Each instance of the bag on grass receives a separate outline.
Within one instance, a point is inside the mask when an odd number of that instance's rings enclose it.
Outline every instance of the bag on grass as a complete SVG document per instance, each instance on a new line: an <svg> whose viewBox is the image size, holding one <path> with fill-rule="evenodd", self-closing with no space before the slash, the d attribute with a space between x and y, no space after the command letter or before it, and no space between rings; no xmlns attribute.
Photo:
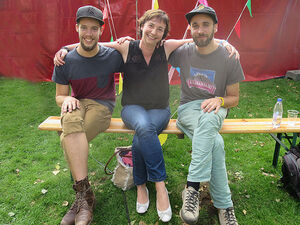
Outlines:
<svg viewBox="0 0 300 225"><path fill-rule="evenodd" d="M119 147L115 148L115 151L106 164L104 169L105 173L109 175L113 174L112 181L114 185L120 188L125 191L126 190L128 190L134 186L133 175L133 170L132 155L131 146L126 146L128 147ZM114 170L113 172L107 172L107 167L110 162L115 155L117 160L117 165Z"/></svg>
<svg viewBox="0 0 300 225"><path fill-rule="evenodd" d="M296 146L291 148L283 157L282 171L283 175L281 179L282 184L283 182L283 187L287 189L289 193L300 198L300 143Z"/></svg>

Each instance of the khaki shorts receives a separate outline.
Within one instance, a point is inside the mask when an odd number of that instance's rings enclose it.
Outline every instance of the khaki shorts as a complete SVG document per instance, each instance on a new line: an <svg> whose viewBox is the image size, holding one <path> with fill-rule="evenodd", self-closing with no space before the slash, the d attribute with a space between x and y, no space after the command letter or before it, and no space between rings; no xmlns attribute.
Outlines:
<svg viewBox="0 0 300 225"><path fill-rule="evenodd" d="M89 99L80 99L80 109L76 109L75 111L64 113L61 118L62 132L61 136L61 140L63 143L63 138L70 134L74 133L85 132L88 142L94 138L101 132L105 131L109 127L111 119L111 113L107 106L105 106L93 100Z"/></svg>

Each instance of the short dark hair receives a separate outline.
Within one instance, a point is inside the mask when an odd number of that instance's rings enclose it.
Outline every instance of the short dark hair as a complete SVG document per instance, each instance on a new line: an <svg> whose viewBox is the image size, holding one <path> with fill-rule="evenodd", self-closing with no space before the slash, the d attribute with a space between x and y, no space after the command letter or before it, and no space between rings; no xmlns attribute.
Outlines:
<svg viewBox="0 0 300 225"><path fill-rule="evenodd" d="M139 28L140 34L142 37L142 32L141 27L148 21L154 18L157 18L164 22L166 25L162 39L165 39L168 34L170 30L170 23L169 18L166 12L162 10L158 9L153 9L145 12L143 16L138 20L139 24Z"/></svg>

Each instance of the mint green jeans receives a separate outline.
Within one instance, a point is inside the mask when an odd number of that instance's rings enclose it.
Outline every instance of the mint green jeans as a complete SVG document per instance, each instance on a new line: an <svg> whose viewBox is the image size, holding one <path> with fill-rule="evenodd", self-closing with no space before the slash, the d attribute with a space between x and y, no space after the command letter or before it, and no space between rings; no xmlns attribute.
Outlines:
<svg viewBox="0 0 300 225"><path fill-rule="evenodd" d="M192 157L189 169L187 180L193 182L210 182L210 195L216 208L223 209L233 206L230 190L228 185L228 181L225 162L225 155L223 138L219 133L228 110L222 107L216 115L214 111L210 113L203 112L201 109L201 104L204 100L196 100L180 106L179 105L178 112L177 126L192 140Z"/></svg>

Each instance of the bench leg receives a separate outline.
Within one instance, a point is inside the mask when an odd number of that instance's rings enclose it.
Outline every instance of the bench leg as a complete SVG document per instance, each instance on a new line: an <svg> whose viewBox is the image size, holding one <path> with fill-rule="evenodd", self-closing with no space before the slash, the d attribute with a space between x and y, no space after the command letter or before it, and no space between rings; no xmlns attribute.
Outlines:
<svg viewBox="0 0 300 225"><path fill-rule="evenodd" d="M296 144L297 138L299 134L297 133L293 133L293 138L292 145L293 147L297 145Z"/></svg>
<svg viewBox="0 0 300 225"><path fill-rule="evenodd" d="M281 143L282 137L282 133L278 133L277 136L277 138L275 135L271 133L272 134L270 134L272 138L276 141L275 146L273 158L273 163L272 165L276 168L277 166L279 154L281 145L283 145L282 141Z"/></svg>

